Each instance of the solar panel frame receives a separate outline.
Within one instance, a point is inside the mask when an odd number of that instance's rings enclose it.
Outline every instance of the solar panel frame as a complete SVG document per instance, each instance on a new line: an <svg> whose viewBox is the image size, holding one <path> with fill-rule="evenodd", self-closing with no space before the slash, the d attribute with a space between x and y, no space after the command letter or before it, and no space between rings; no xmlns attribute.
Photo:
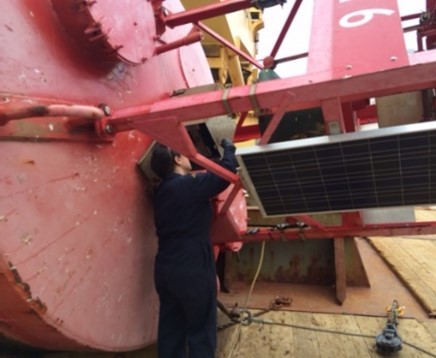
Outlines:
<svg viewBox="0 0 436 358"><path fill-rule="evenodd" d="M436 122L426 122L364 131L288 141L258 146L238 148L236 153L247 189L258 204L263 215L268 217L314 213L339 212L378 208L405 206L428 205L436 203Z"/></svg>

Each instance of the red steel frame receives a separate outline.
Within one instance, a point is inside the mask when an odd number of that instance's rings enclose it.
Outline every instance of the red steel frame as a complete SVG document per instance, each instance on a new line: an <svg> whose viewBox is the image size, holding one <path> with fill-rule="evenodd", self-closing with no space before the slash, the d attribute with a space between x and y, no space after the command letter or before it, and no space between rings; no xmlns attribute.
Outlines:
<svg viewBox="0 0 436 358"><path fill-rule="evenodd" d="M253 95L260 108L272 110L275 114L268 128L260 140L260 144L267 143L284 112L318 106L322 107L329 132L338 127L341 132L351 130L346 104L372 97L434 87L436 79L428 75L436 71L436 53L432 51L411 55L406 52L396 0L385 1L381 9L378 1L356 0L341 0L333 2L317 2L314 11L314 18L326 19L324 23L317 22L313 30L308 60L308 75L256 84L255 92L251 86L243 86L226 90L164 100L150 105L116 111L107 122L114 132L131 129L137 129L151 135L187 155L195 162L225 178L239 184L238 177L227 172L197 153L183 124L193 120L227 114L229 107L233 113L245 113L251 109ZM309 216L297 217L310 228L289 230L282 232L262 228L255 234L243 234L243 240L259 240L317 238L332 238L353 236L427 234L436 232L436 222L362 225L359 213L347 213L343 218L343 226L325 227ZM192 11L187 14L170 15L166 22L173 27L191 21L210 33L198 20L223 14L223 8L239 10L242 1L230 1L215 5L203 11ZM287 31L294 19L302 0L297 0L274 46L268 63L272 64ZM352 43L356 37L364 40L362 48L357 54ZM380 28L381 20L385 36L377 36ZM434 0L428 0L429 9L434 9ZM224 38L214 37L228 45ZM329 40L327 33L334 34ZM351 223L346 218L354 217ZM174 138L181 139L174 144ZM384 39L390 39L387 44Z"/></svg>
<svg viewBox="0 0 436 358"><path fill-rule="evenodd" d="M382 9L378 0L339 0L326 2L316 2L313 16L317 21L313 29L308 59L308 73L302 76L259 83L254 86L243 86L230 89L165 100L150 105L116 111L108 121L115 131L135 128L152 135L159 133L158 139L187 155L195 162L214 171L219 175L238 183L238 179L199 155L188 138L184 124L192 120L227 114L229 110L233 113L241 113L241 123L245 113L253 108L253 97L260 108L272 111L274 115L267 129L259 141L260 145L267 143L285 111L316 107L322 107L328 132L332 134L354 130L352 104L369 98L402 92L435 87L436 78L428 75L436 72L436 51L431 51L408 55L405 47L400 17L396 0L384 0ZM363 225L358 212L343 214L343 225L326 227L309 216L293 217L306 224L310 228L281 230L261 229L254 234L242 234L244 240L273 240L277 239L326 238L379 235L385 236L436 233L436 222L416 223L390 223L374 225ZM274 65L274 59L283 40L296 15L302 0L296 0L270 55L263 64L267 67ZM199 26L198 18L204 19L205 12L190 12L189 17L171 15L167 21L170 25L177 25L176 19L188 19ZM213 11L207 11L208 16L222 13L216 4ZM433 11L435 0L429 0L426 5ZM361 39L357 49L354 43L356 38ZM184 138L176 143L171 141L176 137ZM385 36L378 36L381 27ZM214 36L225 44L226 40ZM200 25L201 30L208 30Z"/></svg>
<svg viewBox="0 0 436 358"><path fill-rule="evenodd" d="M354 131L353 111L362 110L362 104L370 98L436 87L436 50L431 50L436 36L434 23L436 0L427 0L427 6L432 18L423 28L418 27L418 39L426 38L428 50L408 55L405 46L397 0L385 0L382 4L377 0L316 1L313 15L316 21L312 29L308 60L308 70L306 75L263 82L254 85L164 99L152 104L116 110L111 114L93 113L93 109L85 108L90 117L94 118L96 131L101 137L109 138L118 132L136 129L186 155L193 161L234 183L235 187L222 208L222 213L228 210L241 184L239 177L231 173L199 154L192 142L185 127L189 122L219 115L240 114L235 141L259 138L258 128L241 129L246 113L253 108L254 102L261 110L271 111L275 115L259 141L260 145L268 143L284 112L316 107L322 107L328 134ZM332 238L356 236L382 235L386 236L436 233L436 222L389 223L374 225L363 225L358 212L342 214L342 226L324 226L308 215L288 218L290 222L297 220L305 223L307 227L280 231L260 228L256 234L241 233L241 241L313 238ZM168 26L174 27L191 22L198 28L208 33L259 68L263 66L202 24L199 20L250 7L251 3L245 0L229 0L198 9L175 14L163 15L162 21ZM284 39L287 30L291 25L303 0L296 0L270 55L264 62L265 68L284 61L274 59ZM4 112L0 124L18 118ZM80 125L81 122L69 121L69 126ZM289 59L300 58L303 54L289 57ZM359 39L360 46L356 47L355 39ZM417 14L406 18L417 18ZM382 28L383 36L379 35Z"/></svg>

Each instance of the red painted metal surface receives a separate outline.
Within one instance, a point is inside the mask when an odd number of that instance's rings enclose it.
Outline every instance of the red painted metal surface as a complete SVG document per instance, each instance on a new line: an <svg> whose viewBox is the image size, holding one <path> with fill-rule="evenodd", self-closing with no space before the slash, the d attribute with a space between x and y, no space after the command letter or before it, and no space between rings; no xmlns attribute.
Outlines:
<svg viewBox="0 0 436 358"><path fill-rule="evenodd" d="M0 202L2 240L0 246L2 265L1 275L6 281L6 289L15 294L15 304L11 305L0 299L0 320L8 322L11 327L3 332L7 335L36 346L55 349L82 349L90 347L108 350L129 350L153 341L155 335L157 300L153 291L152 264L156 245L149 205L143 196L143 184L135 168L135 163L151 140L134 132L123 135L114 142L105 144L75 143L36 143L25 145L19 142L2 142L2 149L6 152L2 159ZM27 326L27 319L31 319L34 324ZM40 329L31 331L35 324Z"/></svg>
<svg viewBox="0 0 436 358"><path fill-rule="evenodd" d="M257 83L256 86L255 97L261 108L274 110L278 108L286 95L290 90L294 95L293 100L285 107L288 111L321 106L322 102L336 97L342 102L351 102L373 97L433 87L436 80L428 75L436 70L436 51L432 50L421 54L409 54L410 65L388 69L384 71L372 72L346 78L325 80L326 72L312 73L300 76ZM227 113L223 101L224 91L214 91L212 92L163 100L150 105L140 106L114 111L110 121L114 127L123 130L131 127L135 121L139 121L143 124L152 120L163 121L167 118L175 118L179 122L187 122L194 119L199 119ZM251 100L250 86L240 86L227 90L227 102L234 113L245 112L253 107ZM396 81L390 81L393 77Z"/></svg>
<svg viewBox="0 0 436 358"><path fill-rule="evenodd" d="M309 73L323 72L325 78L346 78L360 74L384 70L409 65L402 30L397 0L380 1L376 0L354 0L350 1L333 1L317 2L314 8L314 19L323 19L323 21L315 21L312 27L309 51L308 69Z"/></svg>
<svg viewBox="0 0 436 358"><path fill-rule="evenodd" d="M113 56L128 63L140 64L151 58L155 51L156 29L153 7L149 1L131 0L127 3L114 0L98 1L88 0L80 2L72 0L52 0L53 6L66 32L72 35L79 43L80 47L86 46L87 48L96 50L97 45L102 47L108 56Z"/></svg>
<svg viewBox="0 0 436 358"><path fill-rule="evenodd" d="M116 56L94 47L102 44L102 39L90 40L89 36L77 37L66 18L61 18L50 1L23 0L4 3L1 11L0 47L1 111L0 143L3 154L0 161L0 331L10 337L37 347L56 349L126 351L152 344L156 337L158 304L153 283L153 266L156 243L150 203L147 197L146 184L135 165L152 141L151 137L135 131L99 138L92 124L103 114L98 104L105 103L113 110L146 104L168 97L174 90L211 83L212 77L201 47L197 44L150 57L143 65L131 66L164 42L171 43L185 37L193 27L184 25L175 30L168 29L158 40L151 41L153 30L149 24L138 23L138 33L129 31L132 21L143 21L154 14L135 14L137 6L148 6L148 2L127 1L103 3L92 9L94 18L105 14L102 29L108 43L115 49L119 41L123 41L124 47L117 49ZM166 6L174 12L183 10L178 0L166 1ZM88 20L77 12L77 21Z"/></svg>
<svg viewBox="0 0 436 358"><path fill-rule="evenodd" d="M270 57L275 58L283 42L288 30L293 22L298 11L303 0L296 0L288 17L281 31L273 48L271 52Z"/></svg>
<svg viewBox="0 0 436 358"><path fill-rule="evenodd" d="M102 33L106 36L108 44L116 52L118 57L124 61L136 64L143 63L153 56L155 47L154 42L156 38L156 29L151 2L147 1L137 0L126 3L115 0L95 1L90 0L87 7L95 23L99 25Z"/></svg>
<svg viewBox="0 0 436 358"><path fill-rule="evenodd" d="M353 236L427 234L436 233L436 222L363 225L357 214L345 215L341 226L324 226L309 216L286 219L303 221L307 227L286 230L266 229L245 233L247 221L245 201L238 176L225 170L198 153L184 126L189 122L229 113L247 113L256 102L260 109L277 114L262 142L266 141L282 112L322 106L329 131L350 131L355 102L362 103L373 97L435 87L436 49L408 56L405 49L396 0L345 0L316 2L314 16L318 20L313 27L307 75L218 91L171 98L175 90L213 82L207 63L199 44L188 45L199 38L186 23L208 17L208 12L183 13L178 0L166 0L164 9L160 1L143 2L139 0L96 2L18 0L4 3L0 18L4 25L0 30L0 78L2 83L0 109L0 141L3 154L0 161L0 330L10 337L40 347L60 349L100 349L112 351L132 350L151 343L156 339L157 301L152 278L156 240L146 185L135 166L153 139L166 144L235 184L218 199L216 223L212 230L213 241L233 250L239 249L239 244L225 245L235 241L280 240L332 238ZM176 29L165 28L165 21ZM259 132L249 130L256 139ZM214 6L212 12L226 6ZM240 5L243 1L226 2Z"/></svg>
<svg viewBox="0 0 436 358"><path fill-rule="evenodd" d="M242 247L240 233L246 231L248 222L246 201L243 190L237 185L232 185L224 192L217 197L215 203L217 216L211 229L211 239L214 244L225 244L221 246L225 249L229 249L233 251L237 251Z"/></svg>

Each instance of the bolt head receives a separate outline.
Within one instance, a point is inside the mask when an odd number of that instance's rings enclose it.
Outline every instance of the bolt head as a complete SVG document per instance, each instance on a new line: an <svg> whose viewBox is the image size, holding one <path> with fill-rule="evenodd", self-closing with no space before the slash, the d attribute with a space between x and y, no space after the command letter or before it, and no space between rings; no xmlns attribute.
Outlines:
<svg viewBox="0 0 436 358"><path fill-rule="evenodd" d="M106 116L109 116L111 113L111 109L107 104L101 103L98 107L103 111Z"/></svg>
<svg viewBox="0 0 436 358"><path fill-rule="evenodd" d="M105 128L105 132L108 134L112 134L114 133L114 129L112 125L108 124L106 124L104 130Z"/></svg>

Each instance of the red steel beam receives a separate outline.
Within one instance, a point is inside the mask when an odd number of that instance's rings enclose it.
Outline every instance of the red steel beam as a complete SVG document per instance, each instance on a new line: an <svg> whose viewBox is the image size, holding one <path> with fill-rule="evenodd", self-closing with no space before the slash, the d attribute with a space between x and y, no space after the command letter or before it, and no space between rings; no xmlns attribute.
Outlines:
<svg viewBox="0 0 436 358"><path fill-rule="evenodd" d="M401 21L407 21L411 20L418 19L422 16L421 15L420 13L415 13L417 14L412 14L406 15L401 17Z"/></svg>
<svg viewBox="0 0 436 358"><path fill-rule="evenodd" d="M230 49L238 55L246 60L252 64L256 67L263 70L263 66L257 61L256 60L239 49L220 35L202 23L199 22L194 24L203 31L207 33L221 43Z"/></svg>
<svg viewBox="0 0 436 358"><path fill-rule="evenodd" d="M259 145L263 145L268 143L278 126L282 118L287 111L286 110L287 104L291 101L293 96L292 92L287 92L282 100L280 105L278 109L274 114L264 133L260 139L259 141Z"/></svg>
<svg viewBox="0 0 436 358"><path fill-rule="evenodd" d="M279 79L257 83L255 96L260 108L265 109L277 109L285 96L290 90L294 95L293 100L288 103L286 110L289 111L316 107L320 107L324 101L336 98L343 102L352 102L357 100L434 87L436 82L436 65L436 50L433 50L410 55L411 65L379 71L341 79L321 80L325 77L324 73L309 74L293 78ZM219 115L227 114L227 107L224 103L224 91L211 91L213 92L195 94L188 96L170 98L166 100L158 101L151 105L139 106L116 110L108 121L116 131L132 129L134 122L140 121L144 123L151 120L159 121L171 117L176 118L178 122L186 122L198 119L204 119ZM250 90L251 86L240 86L226 90L226 103L233 113L247 112L252 109L252 94Z"/></svg>
<svg viewBox="0 0 436 358"><path fill-rule="evenodd" d="M190 156L189 159L193 161L205 169L213 172L230 182L235 183L235 187L238 191L240 189L239 176L235 174L224 168L218 164L198 153L193 156ZM235 191L231 196L231 200L233 200L236 193ZM226 205L226 211L228 208Z"/></svg>
<svg viewBox="0 0 436 358"><path fill-rule="evenodd" d="M244 126L240 127L235 133L234 138L234 142L241 142L254 139L259 137L260 135L259 125L255 124L254 125Z"/></svg>
<svg viewBox="0 0 436 358"><path fill-rule="evenodd" d="M426 10L431 12L433 15L433 17L436 10L436 0L427 0L426 3Z"/></svg>
<svg viewBox="0 0 436 358"><path fill-rule="evenodd" d="M434 29L434 25L436 21L436 0L427 0L426 5L427 9L431 14L431 25L433 31ZM431 33L425 35L423 36L427 36L426 41L426 43L427 49L432 49L436 48L436 33L434 32L429 32ZM424 34L419 34L422 35Z"/></svg>
<svg viewBox="0 0 436 358"><path fill-rule="evenodd" d="M286 21L282 29L272 50L270 55L273 59L276 56L292 23L293 22L301 4L303 0L296 0Z"/></svg>
<svg viewBox="0 0 436 358"><path fill-rule="evenodd" d="M185 46L201 41L203 37L200 31L196 29L193 28L186 36L178 40L159 46L155 48L155 55L158 55L162 53L167 52L180 47Z"/></svg>
<svg viewBox="0 0 436 358"><path fill-rule="evenodd" d="M247 242L254 241L263 241L267 240L271 241L282 240L320 239L328 239L352 237L390 236L432 235L436 233L436 222L412 222L408 223L386 224L355 226L327 226L320 228L290 229L286 230L280 230L265 228L259 228L257 231L252 229L248 232L241 233L241 241ZM225 238L222 238L222 243L226 242Z"/></svg>
<svg viewBox="0 0 436 358"><path fill-rule="evenodd" d="M302 53L285 57L279 59L275 59L274 62L276 64L280 64L282 63L296 60L308 57L308 52L304 52L306 53Z"/></svg>
<svg viewBox="0 0 436 358"><path fill-rule="evenodd" d="M314 229L316 229L323 232L328 236L332 237L333 234L327 230L325 225L321 224L321 223L310 216L308 215L297 215L292 217L300 221Z"/></svg>
<svg viewBox="0 0 436 358"><path fill-rule="evenodd" d="M149 135L161 143L168 146L176 151L185 155L191 160L202 167L211 171L230 182L237 183L240 177L198 153L184 125L174 117L168 117L161 120L155 120L147 122L142 121L138 121L132 124L131 129L136 129Z"/></svg>

